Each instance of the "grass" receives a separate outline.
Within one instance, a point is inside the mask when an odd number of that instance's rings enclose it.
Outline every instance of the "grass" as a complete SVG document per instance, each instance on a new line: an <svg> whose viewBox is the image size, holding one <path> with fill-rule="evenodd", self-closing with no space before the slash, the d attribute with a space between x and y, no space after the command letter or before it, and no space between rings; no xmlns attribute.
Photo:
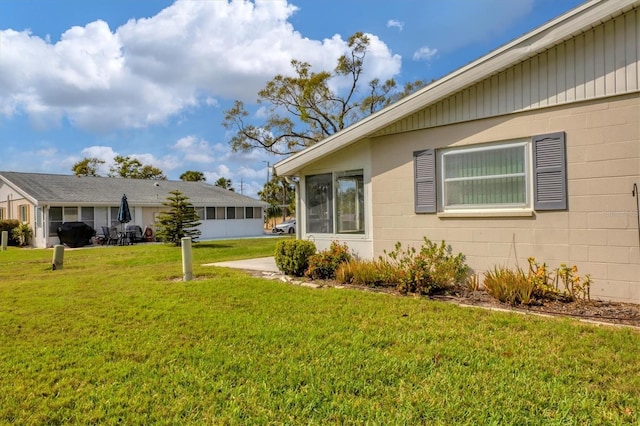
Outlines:
<svg viewBox="0 0 640 426"><path fill-rule="evenodd" d="M205 263L272 254L276 239L200 243L193 248L195 281L181 282L180 249L157 245L66 250L63 270L51 271L52 250L10 249L0 255L0 424L114 424L354 424L638 424L640 420L640 333L634 330L592 326L571 321L463 308L420 298L402 297L343 289L311 289L248 276L240 271L200 266Z"/></svg>

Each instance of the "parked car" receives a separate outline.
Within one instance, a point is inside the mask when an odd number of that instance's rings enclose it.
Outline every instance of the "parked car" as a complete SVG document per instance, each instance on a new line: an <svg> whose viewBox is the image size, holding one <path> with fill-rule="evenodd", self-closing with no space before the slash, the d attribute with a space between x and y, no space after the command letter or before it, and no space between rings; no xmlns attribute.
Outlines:
<svg viewBox="0 0 640 426"><path fill-rule="evenodd" d="M280 224L275 226L272 231L274 233L286 233L291 234L295 233L295 229L296 221L295 219L289 219Z"/></svg>

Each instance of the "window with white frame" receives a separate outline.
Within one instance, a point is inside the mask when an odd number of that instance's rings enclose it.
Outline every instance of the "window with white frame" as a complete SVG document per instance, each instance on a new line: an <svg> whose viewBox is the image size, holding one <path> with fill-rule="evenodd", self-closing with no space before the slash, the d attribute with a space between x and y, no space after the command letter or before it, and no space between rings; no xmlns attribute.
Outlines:
<svg viewBox="0 0 640 426"><path fill-rule="evenodd" d="M199 220L205 220L205 207L195 207L195 211L197 215Z"/></svg>
<svg viewBox="0 0 640 426"><path fill-rule="evenodd" d="M215 219L218 220L225 220L226 216L226 208L224 207L216 207L215 214Z"/></svg>
<svg viewBox="0 0 640 426"><path fill-rule="evenodd" d="M206 207L206 220L215 220L216 218L216 208L214 207Z"/></svg>
<svg viewBox="0 0 640 426"><path fill-rule="evenodd" d="M58 227L62 225L63 221L63 207L50 207L48 212L49 218L49 236L57 236L57 231Z"/></svg>
<svg viewBox="0 0 640 426"><path fill-rule="evenodd" d="M518 142L514 143L499 144L473 148L462 148L439 151L440 184L438 189L442 195L442 206L445 211L451 209L480 208L520 208L529 206L528 188L530 169L528 165L528 150L529 146L527 142Z"/></svg>
<svg viewBox="0 0 640 426"><path fill-rule="evenodd" d="M236 208L234 207L227 207L226 210L226 218L229 219L236 219L235 212L236 214Z"/></svg>
<svg viewBox="0 0 640 426"><path fill-rule="evenodd" d="M306 210L306 232L311 233L332 233L345 234L363 234L365 229L364 179L362 170L349 171L305 176Z"/></svg>
<svg viewBox="0 0 640 426"><path fill-rule="evenodd" d="M306 200L306 230L310 233L333 233L333 198L332 175L329 173L325 174L308 176L305 178Z"/></svg>
<svg viewBox="0 0 640 426"><path fill-rule="evenodd" d="M354 172L346 172L340 173L335 176L336 222L337 233L355 233L359 234L364 233L364 187L362 171L356 171Z"/></svg>
<svg viewBox="0 0 640 426"><path fill-rule="evenodd" d="M568 209L565 132L560 132L535 136L528 140L524 140L438 150L430 149L414 152L414 171L415 209L416 213L427 213L484 210L502 210L506 211L532 208L537 211L552 210L564 210Z"/></svg>
<svg viewBox="0 0 640 426"><path fill-rule="evenodd" d="M81 207L81 221L95 229L95 224L94 207Z"/></svg>
<svg viewBox="0 0 640 426"><path fill-rule="evenodd" d="M24 223L30 221L29 206L28 204L22 204L20 205L19 206L19 220Z"/></svg>

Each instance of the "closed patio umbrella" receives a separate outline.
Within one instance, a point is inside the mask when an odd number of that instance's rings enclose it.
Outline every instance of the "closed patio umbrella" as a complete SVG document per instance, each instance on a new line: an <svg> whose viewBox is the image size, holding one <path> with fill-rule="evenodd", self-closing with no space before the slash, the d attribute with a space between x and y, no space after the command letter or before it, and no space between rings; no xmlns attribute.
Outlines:
<svg viewBox="0 0 640 426"><path fill-rule="evenodd" d="M117 217L118 222L122 224L130 222L132 218L131 219L131 214L128 203L126 195L123 195L120 204Z"/></svg>

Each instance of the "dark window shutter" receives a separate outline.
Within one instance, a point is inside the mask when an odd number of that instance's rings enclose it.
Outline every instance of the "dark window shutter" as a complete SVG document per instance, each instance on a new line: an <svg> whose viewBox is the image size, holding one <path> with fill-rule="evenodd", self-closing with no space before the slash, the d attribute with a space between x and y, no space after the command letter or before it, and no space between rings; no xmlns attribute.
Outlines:
<svg viewBox="0 0 640 426"><path fill-rule="evenodd" d="M436 172L435 149L429 149L422 151L414 152L414 172L415 194L415 213L436 213L437 209L436 198Z"/></svg>
<svg viewBox="0 0 640 426"><path fill-rule="evenodd" d="M533 147L534 175L534 210L567 210L567 188L566 153L565 132L554 133L536 136L532 137Z"/></svg>

